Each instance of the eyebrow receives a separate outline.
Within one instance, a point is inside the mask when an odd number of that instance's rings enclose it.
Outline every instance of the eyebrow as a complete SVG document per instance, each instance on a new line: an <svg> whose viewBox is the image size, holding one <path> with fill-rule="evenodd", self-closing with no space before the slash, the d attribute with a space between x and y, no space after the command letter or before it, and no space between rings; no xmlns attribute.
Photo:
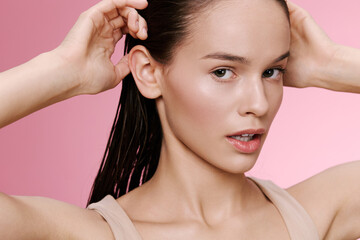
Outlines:
<svg viewBox="0 0 360 240"><path fill-rule="evenodd" d="M231 54L223 52L217 52L215 53L209 54L201 58L202 59L215 59L227 61L231 61L240 62L240 63L249 65L251 63L250 60L244 57ZM275 63L287 58L290 56L290 52L289 51L287 52L274 60L273 63Z"/></svg>
<svg viewBox="0 0 360 240"><path fill-rule="evenodd" d="M276 59L275 59L273 63L275 63L285 59L289 57L290 56L290 52L289 51L287 52Z"/></svg>

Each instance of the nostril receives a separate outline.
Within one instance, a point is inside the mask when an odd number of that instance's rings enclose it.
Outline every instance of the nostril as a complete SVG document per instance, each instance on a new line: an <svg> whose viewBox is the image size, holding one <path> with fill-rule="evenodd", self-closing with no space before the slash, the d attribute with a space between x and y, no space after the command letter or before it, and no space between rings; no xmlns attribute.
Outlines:
<svg viewBox="0 0 360 240"><path fill-rule="evenodd" d="M258 115L253 112L246 112L246 115Z"/></svg>

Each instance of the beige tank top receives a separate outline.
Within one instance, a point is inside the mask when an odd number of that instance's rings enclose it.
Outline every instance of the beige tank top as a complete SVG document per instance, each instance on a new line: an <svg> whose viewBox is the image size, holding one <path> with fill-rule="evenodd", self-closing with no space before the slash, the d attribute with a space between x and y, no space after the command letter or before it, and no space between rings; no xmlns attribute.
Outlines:
<svg viewBox="0 0 360 240"><path fill-rule="evenodd" d="M285 223L291 240L318 240L320 239L315 225L310 217L303 207L285 190L279 187L270 181L257 179L252 177L251 180L253 180L262 191L274 205L278 210L282 217ZM116 240L142 240L141 236L128 216L122 208L111 195L108 195L98 202L90 204L87 208L96 211L106 220L110 227Z"/></svg>

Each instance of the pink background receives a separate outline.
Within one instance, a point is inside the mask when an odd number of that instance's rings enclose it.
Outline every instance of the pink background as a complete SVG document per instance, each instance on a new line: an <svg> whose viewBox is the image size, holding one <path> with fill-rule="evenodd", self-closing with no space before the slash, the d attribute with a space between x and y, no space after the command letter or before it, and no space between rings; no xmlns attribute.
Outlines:
<svg viewBox="0 0 360 240"><path fill-rule="evenodd" d="M121 87L106 92L95 96L80 96L43 109L0 130L0 191L13 195L33 195L44 196L64 201L84 207L93 181L99 167L115 112ZM305 179L329 167L348 161L360 159L360 151L358 138L360 117L359 105L360 97L355 94L339 93L318 89L292 89L286 88L283 103L257 164L250 174L262 178L271 179L282 187L286 187ZM98 1L92 0L38 0L26 1L0 0L0 72L25 62L38 54L55 48L62 40L81 12ZM335 0L293 0L308 10L334 41L358 48L360 47L360 31L358 27L360 2L356 0L339 1ZM118 59L122 51L119 49L114 59Z"/></svg>

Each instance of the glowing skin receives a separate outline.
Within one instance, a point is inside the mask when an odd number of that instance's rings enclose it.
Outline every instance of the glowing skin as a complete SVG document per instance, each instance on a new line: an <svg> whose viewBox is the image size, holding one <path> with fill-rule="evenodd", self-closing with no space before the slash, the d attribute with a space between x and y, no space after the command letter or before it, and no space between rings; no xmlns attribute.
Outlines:
<svg viewBox="0 0 360 240"><path fill-rule="evenodd" d="M290 43L289 22L281 6L275 1L254 0L232 1L220 1L204 13L200 14L195 24L191 25L191 37L178 48L171 64L163 69L162 74L157 74L161 96L156 101L164 133L164 137L158 169L152 179L133 193L139 192L143 201L155 203L160 207L156 211L165 212L161 209L172 209L171 213L165 213L160 217L166 221L170 219L196 219L207 224L215 224L234 215L239 209L252 208L257 204L267 203L261 193L243 174L254 166L271 124L281 104L283 91L281 69L285 69ZM227 136L248 129L265 129L261 137L260 147L252 153L241 153L229 143ZM122 205L133 211L133 218L145 219L144 215L123 202ZM150 209L157 209L153 204ZM136 208L141 208L141 203Z"/></svg>
<svg viewBox="0 0 360 240"><path fill-rule="evenodd" d="M239 154L226 140L226 136L242 130L263 128L268 131L282 101L282 73L275 69L273 75L264 73L267 69L286 68L286 60L275 61L288 52L290 40L289 35L289 24L280 6L276 2L262 3L265 1L224 1L221 5L216 7L214 11L200 19L194 28L192 38L179 49L172 64L165 72L164 78L161 82L162 92L162 98L158 100L158 106L165 134L164 147L189 154L196 161L200 161L202 165L207 163L226 172L235 173L243 173L247 171L254 165L260 150L250 154ZM242 58L237 59L225 60L226 55L238 56ZM170 149L169 156L160 156L167 159L172 157ZM258 7L259 4L271 7ZM263 144L266 133L261 139ZM266 78L262 75L271 76Z"/></svg>

